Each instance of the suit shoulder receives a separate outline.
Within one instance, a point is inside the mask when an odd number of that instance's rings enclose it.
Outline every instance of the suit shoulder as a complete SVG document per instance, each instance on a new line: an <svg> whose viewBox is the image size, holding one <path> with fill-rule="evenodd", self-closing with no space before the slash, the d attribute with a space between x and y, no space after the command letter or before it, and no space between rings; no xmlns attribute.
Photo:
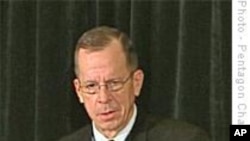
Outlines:
<svg viewBox="0 0 250 141"><path fill-rule="evenodd" d="M88 126L85 126L70 134L61 138L59 141L80 141L84 139L85 138L87 139L91 137L90 134L90 125L86 125Z"/></svg>
<svg viewBox="0 0 250 141"><path fill-rule="evenodd" d="M147 122L148 122L148 127L149 137L160 137L164 139L162 140L170 140L170 141L174 139L176 141L207 141L210 139L209 138L207 134L204 130L197 126L186 122L172 119L150 117Z"/></svg>
<svg viewBox="0 0 250 141"><path fill-rule="evenodd" d="M184 121L173 119L166 118L160 117L149 117L148 120L149 123L152 124L153 127L163 128L180 129L195 129L199 128L199 127Z"/></svg>

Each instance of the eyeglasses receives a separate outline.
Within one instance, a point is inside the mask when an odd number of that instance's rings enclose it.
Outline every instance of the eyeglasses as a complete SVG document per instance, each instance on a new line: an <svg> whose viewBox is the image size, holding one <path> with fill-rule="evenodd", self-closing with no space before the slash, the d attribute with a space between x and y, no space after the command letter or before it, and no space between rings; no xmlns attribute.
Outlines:
<svg viewBox="0 0 250 141"><path fill-rule="evenodd" d="M88 94L93 95L99 92L101 87L101 86L105 86L106 89L110 92L116 92L122 89L126 83L130 79L134 72L133 70L126 79L122 80L109 80L104 83L106 84L101 84L95 81L86 82L83 86L82 84L81 87L82 92Z"/></svg>

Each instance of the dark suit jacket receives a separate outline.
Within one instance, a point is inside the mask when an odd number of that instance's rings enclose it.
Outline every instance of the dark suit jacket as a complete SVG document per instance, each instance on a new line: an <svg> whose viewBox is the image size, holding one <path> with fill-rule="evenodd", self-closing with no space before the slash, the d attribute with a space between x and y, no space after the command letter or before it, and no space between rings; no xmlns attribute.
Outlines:
<svg viewBox="0 0 250 141"><path fill-rule="evenodd" d="M207 134L204 131L197 127L193 125L183 122L175 120L164 119L160 118L156 118L151 116L147 116L144 114L138 113L138 115L136 119L136 121L130 133L126 139L126 141L180 141L209 141ZM92 133L91 124L89 124L76 132L68 136L67 136L60 140L61 141L91 141Z"/></svg>

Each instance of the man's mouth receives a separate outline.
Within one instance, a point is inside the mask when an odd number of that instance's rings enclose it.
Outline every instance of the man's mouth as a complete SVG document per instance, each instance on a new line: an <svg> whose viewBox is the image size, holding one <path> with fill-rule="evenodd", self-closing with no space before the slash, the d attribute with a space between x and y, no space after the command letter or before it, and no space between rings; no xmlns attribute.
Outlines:
<svg viewBox="0 0 250 141"><path fill-rule="evenodd" d="M109 111L107 112L103 112L98 115L102 120L107 121L112 120L113 119L115 115L115 111Z"/></svg>

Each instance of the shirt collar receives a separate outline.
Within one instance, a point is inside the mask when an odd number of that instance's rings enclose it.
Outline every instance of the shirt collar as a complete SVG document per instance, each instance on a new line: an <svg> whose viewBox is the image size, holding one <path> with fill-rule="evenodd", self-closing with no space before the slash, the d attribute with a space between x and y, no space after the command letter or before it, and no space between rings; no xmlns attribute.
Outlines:
<svg viewBox="0 0 250 141"><path fill-rule="evenodd" d="M127 125L118 133L116 137L113 138L113 140L118 141L125 141L126 138L132 129L133 125L134 125L137 114L137 107L134 103L134 109L133 114ZM93 132L93 136L94 134L95 141L107 141L110 139L108 139L101 133L97 130L94 124L94 122L92 122Z"/></svg>

